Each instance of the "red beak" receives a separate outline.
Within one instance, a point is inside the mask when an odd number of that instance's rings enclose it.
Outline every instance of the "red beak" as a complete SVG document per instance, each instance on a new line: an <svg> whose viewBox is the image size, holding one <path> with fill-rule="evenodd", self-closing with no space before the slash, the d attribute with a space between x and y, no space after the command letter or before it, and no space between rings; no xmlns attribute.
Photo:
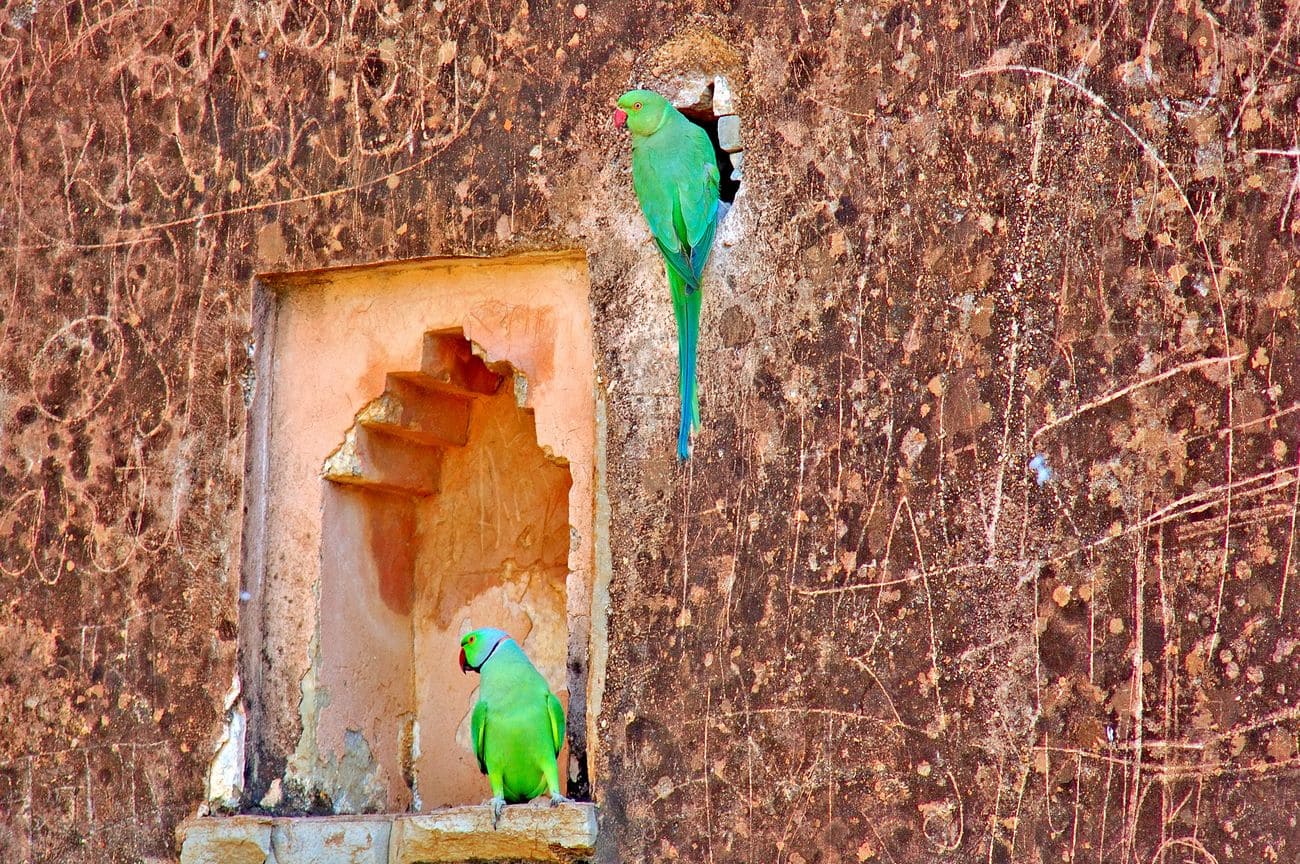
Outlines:
<svg viewBox="0 0 1300 864"><path fill-rule="evenodd" d="M616 109L613 116L616 127L621 127L625 126L628 116L626 112L621 109Z"/></svg>
<svg viewBox="0 0 1300 864"><path fill-rule="evenodd" d="M470 667L467 660L464 649L462 648L459 654L459 662L463 675L467 672Z"/></svg>

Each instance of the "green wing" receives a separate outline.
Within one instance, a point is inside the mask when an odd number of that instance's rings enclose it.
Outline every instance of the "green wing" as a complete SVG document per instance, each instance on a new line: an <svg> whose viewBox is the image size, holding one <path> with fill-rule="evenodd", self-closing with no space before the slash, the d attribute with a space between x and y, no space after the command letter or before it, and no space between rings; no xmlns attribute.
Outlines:
<svg viewBox="0 0 1300 864"><path fill-rule="evenodd" d="M656 243L667 266L688 286L689 290L697 290L700 282L694 272L694 267L681 250L667 247L663 241L656 237Z"/></svg>
<svg viewBox="0 0 1300 864"><path fill-rule="evenodd" d="M712 163L709 167L713 174L713 202L711 216L702 235L692 246L691 263L697 283L701 276L711 250L717 225L717 168Z"/></svg>
<svg viewBox="0 0 1300 864"><path fill-rule="evenodd" d="M488 709L485 702L479 700L474 708L471 718L471 738L475 755L482 774L487 774L488 770L486 765L485 744L485 737Z"/></svg>
<svg viewBox="0 0 1300 864"><path fill-rule="evenodd" d="M703 261L711 247L713 233L717 221L719 174L711 141L702 129L690 124L691 141L685 149L688 154L689 165L682 171L686 175L679 190L679 199L686 230L684 237L685 242L692 250L692 264L697 266L696 253L702 251L696 272L697 277L703 268Z"/></svg>
<svg viewBox="0 0 1300 864"><path fill-rule="evenodd" d="M550 731L555 753L557 757L564 743L566 728L566 722L563 707L557 698L552 693L547 692L546 701L550 722Z"/></svg>

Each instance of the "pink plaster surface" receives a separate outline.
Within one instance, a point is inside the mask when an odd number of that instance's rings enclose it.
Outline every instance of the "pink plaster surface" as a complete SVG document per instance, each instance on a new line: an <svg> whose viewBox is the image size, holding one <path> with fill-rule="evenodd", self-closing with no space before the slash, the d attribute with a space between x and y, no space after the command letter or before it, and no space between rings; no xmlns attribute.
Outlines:
<svg viewBox="0 0 1300 864"><path fill-rule="evenodd" d="M482 348L489 362L504 361L527 377L527 407L534 411L537 443L569 465L568 518L575 539L558 561L549 561L539 584L563 582L559 608L586 627L593 574L593 462L595 430L592 345L585 260L578 254L428 261L266 278L278 297L272 348L264 589L264 694L272 740L313 740L322 758L341 752L344 732L352 728L363 733L390 785L388 806L403 806L397 777L400 708L411 709L415 675L397 659L396 643L415 647L410 666L454 668L455 640L445 647L411 629L412 621L378 596L378 565L363 552L351 563L322 532L322 524L351 525L346 536L365 536L359 514L324 521L327 482L321 476L322 461L339 446L359 410L383 392L387 373L419 370L425 332L458 328ZM318 685L324 697L314 731L298 726L301 683L311 668L310 645L319 633ZM497 623L474 616L492 613L473 597L466 611L476 626ZM425 709L461 719L467 705L432 706L425 699ZM423 735L421 744L427 760L444 743ZM437 628L449 639L466 615ZM480 801L482 790L470 785L463 800ZM354 596L323 596L341 586Z"/></svg>
<svg viewBox="0 0 1300 864"><path fill-rule="evenodd" d="M412 799L402 777L401 722L412 710L411 690L413 657L411 649L410 585L414 552L411 535L415 507L412 502L399 496L332 484L326 491L319 599L320 629L320 682L329 699L321 710L318 731L334 744L341 741L344 728L360 729L370 745L386 795L385 808L391 811L406 810ZM405 603L394 603L394 593L405 596ZM404 575L406 585L393 584ZM386 554L374 554L378 545Z"/></svg>
<svg viewBox="0 0 1300 864"><path fill-rule="evenodd" d="M414 634L416 712L421 724L422 753L416 764L419 793L427 806L445 806L482 801L490 794L471 751L468 723L479 676L461 674L457 664L459 635L478 626L499 626L515 637L563 701L567 703L566 668L569 626L566 617L566 577L570 535L567 504L570 485L567 469L547 459L534 442L532 417L516 408L512 388L480 403L471 427L470 446L446 453L443 492L421 505L419 554L416 563Z"/></svg>

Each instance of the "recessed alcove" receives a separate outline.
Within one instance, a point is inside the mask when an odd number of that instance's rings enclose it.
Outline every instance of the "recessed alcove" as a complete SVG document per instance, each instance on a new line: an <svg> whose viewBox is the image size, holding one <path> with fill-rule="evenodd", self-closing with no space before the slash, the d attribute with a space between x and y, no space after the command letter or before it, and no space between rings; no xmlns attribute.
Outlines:
<svg viewBox="0 0 1300 864"><path fill-rule="evenodd" d="M458 636L472 626L500 626L517 638L569 710L568 745L560 760L572 794L581 791L585 778L595 564L595 397L586 265L580 252L491 259L440 259L263 276L255 315L254 384L249 421L239 704L247 716L244 776L211 786L235 790L214 807L278 815L417 812L484 801L490 795L469 748L467 726L478 677L459 672Z"/></svg>
<svg viewBox="0 0 1300 864"><path fill-rule="evenodd" d="M537 443L533 410L522 403L526 378L504 362L489 367L459 330L425 333L421 368L388 372L383 392L361 409L338 447L324 460L319 637L313 664L319 686L332 697L319 708L317 735L324 740L344 740L366 728L396 730L396 736L379 735L367 745L387 778L401 778L404 789L388 789L386 809L423 809L481 800L483 781L469 751L467 720L475 678L465 678L447 650L468 627L491 623L514 634L564 703L568 703L566 599L569 545L568 495L572 485L567 462L548 456Z"/></svg>

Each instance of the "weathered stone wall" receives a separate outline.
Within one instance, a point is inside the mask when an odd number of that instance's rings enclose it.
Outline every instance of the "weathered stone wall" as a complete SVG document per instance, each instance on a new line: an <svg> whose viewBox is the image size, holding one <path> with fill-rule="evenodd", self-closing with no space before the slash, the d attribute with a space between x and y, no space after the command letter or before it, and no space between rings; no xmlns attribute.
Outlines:
<svg viewBox="0 0 1300 864"><path fill-rule="evenodd" d="M579 246L588 250L606 428L613 576L596 779L606 861L1291 860L1300 841L1297 490L1300 456L1294 158L1267 153L1296 147L1300 10L1293 4L928 2L871 4L396 2L14 3L0 29L0 296L0 599L2 859L70 862L169 859L174 824L197 809L236 662L247 338L254 273L419 256ZM629 84L674 87L683 72L726 73L740 105L747 174L709 274L700 361L704 428L688 466L674 461L674 338L662 272L631 195L626 141L608 122L612 100Z"/></svg>

